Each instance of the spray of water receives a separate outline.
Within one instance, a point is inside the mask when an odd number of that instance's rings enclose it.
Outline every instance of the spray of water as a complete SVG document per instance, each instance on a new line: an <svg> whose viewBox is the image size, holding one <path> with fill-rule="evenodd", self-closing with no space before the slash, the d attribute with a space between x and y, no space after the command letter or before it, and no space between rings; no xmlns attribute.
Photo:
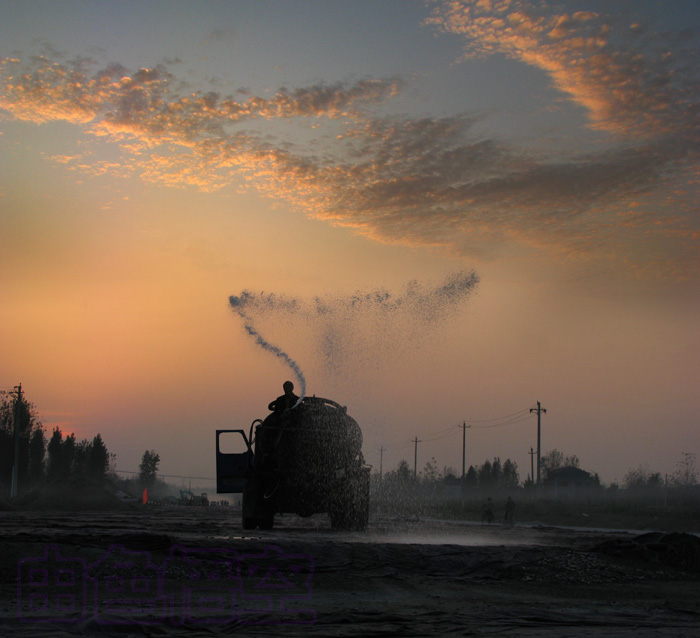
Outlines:
<svg viewBox="0 0 700 638"><path fill-rule="evenodd" d="M230 297L231 306L243 320L245 329L260 346L276 355L286 363L303 383L303 376L297 364L285 353L262 338L256 327L267 320L284 326L287 333L293 332L300 343L305 336L310 341L325 375L343 379L344 384L359 375L364 376L372 370L378 370L386 361L394 362L416 350L452 317L458 316L478 284L478 276L473 272L458 272L449 275L444 281L436 284L411 281L398 291L383 289L356 292L347 296L318 296L311 298L299 298L271 293L243 291L240 295Z"/></svg>
<svg viewBox="0 0 700 638"><path fill-rule="evenodd" d="M304 374L298 364L285 352L275 345L270 343L256 330L251 319L246 313L246 306L251 299L251 294L245 291L239 296L230 296L229 301L231 306L243 320L244 330L254 339L256 344L280 359L291 369L297 380L300 393L298 401L294 407L302 401L306 393L306 382Z"/></svg>

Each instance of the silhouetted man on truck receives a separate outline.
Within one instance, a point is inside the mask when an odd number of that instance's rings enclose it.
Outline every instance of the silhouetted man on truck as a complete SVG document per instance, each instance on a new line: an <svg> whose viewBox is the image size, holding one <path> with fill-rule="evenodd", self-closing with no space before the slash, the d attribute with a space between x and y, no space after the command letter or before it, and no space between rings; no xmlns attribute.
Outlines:
<svg viewBox="0 0 700 638"><path fill-rule="evenodd" d="M284 394L280 396L269 404L268 409L278 414L282 414L295 406L299 398L293 391L295 387L291 381L286 381L283 385Z"/></svg>

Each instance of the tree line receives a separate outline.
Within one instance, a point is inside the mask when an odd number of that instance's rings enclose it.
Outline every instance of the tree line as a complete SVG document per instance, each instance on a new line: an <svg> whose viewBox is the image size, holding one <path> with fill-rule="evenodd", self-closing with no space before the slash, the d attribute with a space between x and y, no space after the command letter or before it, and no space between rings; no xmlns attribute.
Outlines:
<svg viewBox="0 0 700 638"><path fill-rule="evenodd" d="M82 476L102 483L111 473L116 457L110 453L100 433L89 439L78 440L74 433L65 434L56 426L48 439L43 425L38 419L35 406L18 392L0 391L0 483L10 485L15 457L15 424L17 424L19 442L18 451L18 481L21 486L33 485L47 479L53 479L65 476ZM144 487L151 487L156 480L160 457L154 450L145 450L139 468L139 483Z"/></svg>
<svg viewBox="0 0 700 638"><path fill-rule="evenodd" d="M516 487L520 484L520 480L517 463L508 458L502 463L499 457L494 457L492 461L487 459L480 465L471 465L465 474L464 487L487 489L508 489ZM421 472L417 473L412 470L406 460L401 460L396 469L383 474L382 481L387 484L407 485L416 482L423 487L435 487L446 484L461 482L453 468L445 465L440 471L433 456L425 465Z"/></svg>
<svg viewBox="0 0 700 638"><path fill-rule="evenodd" d="M45 478L54 478L66 475L77 475L89 477L99 481L104 479L109 469L112 458L100 434L90 439L77 439L75 434L65 435L58 426L54 428L48 441L42 424L37 418L35 406L24 397L3 391L0 395L0 480L5 483L10 483L14 462L15 436L15 421L17 425L19 442L18 471L18 479L21 484L35 483Z"/></svg>
<svg viewBox="0 0 700 638"><path fill-rule="evenodd" d="M679 488L686 488L698 486L700 474L696 465L696 454L685 452L677 464L676 469L672 474L663 476L660 472L654 472L645 465L641 465L628 471L625 475L623 485L625 489L637 491L650 490L668 486Z"/></svg>
<svg viewBox="0 0 700 638"><path fill-rule="evenodd" d="M381 477L376 473L375 480L381 480L390 485L407 485L411 483L424 487L435 486L459 482L465 489L498 490L505 490L521 486L529 487L534 485L534 479L528 474L528 478L521 484L517 463L509 459L502 463L498 456L479 465L470 465L462 481L453 468L446 466L440 471L434 456L425 465L420 473L411 468L406 460L401 460L395 469L387 472ZM628 490L647 490L667 486L679 488L698 486L700 479L700 470L696 467L696 454L685 452L678 463L676 471L671 474L663 476L660 472L654 472L644 465L628 470L620 486L614 481L609 487L614 490L622 487ZM580 460L576 454L568 455L554 448L542 456L540 460L541 479L545 482L553 471L565 467L580 468ZM601 483L597 473L592 473L593 484L600 487Z"/></svg>
<svg viewBox="0 0 700 638"><path fill-rule="evenodd" d="M495 457L491 460L487 459L480 465L470 465L466 471L463 483L452 467L446 466L440 471L434 456L425 465L422 471L418 473L411 469L406 460L401 460L396 469L388 472L384 475L383 480L393 483L407 483L416 479L419 485L424 486L458 482L468 489L497 490L507 490L521 486L521 480L517 463L509 458L502 462L500 457ZM580 464L577 455L566 455L558 450L554 449L543 455L540 461L541 476L544 481L553 470L569 466L578 468ZM533 478L529 476L524 483L525 487L534 484Z"/></svg>

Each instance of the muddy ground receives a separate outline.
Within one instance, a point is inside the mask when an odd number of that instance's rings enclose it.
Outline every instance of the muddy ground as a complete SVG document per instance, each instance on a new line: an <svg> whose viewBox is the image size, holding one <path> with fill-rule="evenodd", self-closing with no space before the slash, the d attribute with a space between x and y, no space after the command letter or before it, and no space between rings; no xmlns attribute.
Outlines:
<svg viewBox="0 0 700 638"><path fill-rule="evenodd" d="M444 521L373 519L366 534L332 532L326 517L277 517L274 531L243 532L237 511L211 508L140 508L113 511L50 512L32 511L0 511L1 572L0 636L221 636L231 634L258 636L396 636L477 635L544 636L700 636L700 540L695 536L592 531L518 525L513 528Z"/></svg>

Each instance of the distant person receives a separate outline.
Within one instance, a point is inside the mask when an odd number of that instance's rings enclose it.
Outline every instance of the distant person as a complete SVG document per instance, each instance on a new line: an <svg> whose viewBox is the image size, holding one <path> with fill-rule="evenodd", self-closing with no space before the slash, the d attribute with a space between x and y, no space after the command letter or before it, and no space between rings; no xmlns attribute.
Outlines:
<svg viewBox="0 0 700 638"><path fill-rule="evenodd" d="M484 505L482 516L482 524L486 523L491 525L494 521L494 511L493 502L490 496Z"/></svg>
<svg viewBox="0 0 700 638"><path fill-rule="evenodd" d="M268 409L278 414L282 414L295 406L299 398L293 391L295 387L291 381L286 381L283 385L284 394L280 396L269 404Z"/></svg>
<svg viewBox="0 0 700 638"><path fill-rule="evenodd" d="M504 526L514 526L514 518L515 504L511 496L509 496L506 502L505 507Z"/></svg>

